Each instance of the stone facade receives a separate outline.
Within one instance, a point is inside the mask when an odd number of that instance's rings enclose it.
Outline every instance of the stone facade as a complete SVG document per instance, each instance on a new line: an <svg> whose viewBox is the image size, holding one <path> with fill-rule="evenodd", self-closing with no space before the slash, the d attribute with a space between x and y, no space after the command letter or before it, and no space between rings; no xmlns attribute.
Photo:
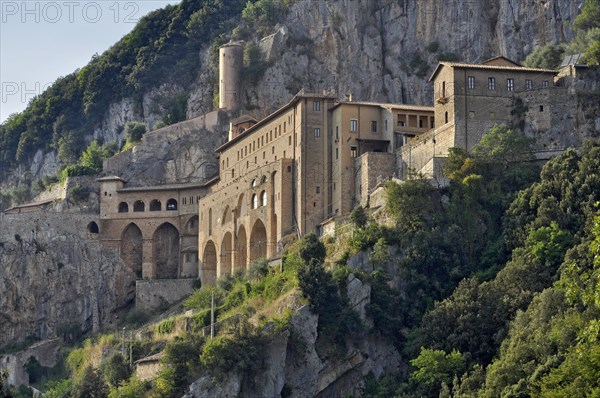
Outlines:
<svg viewBox="0 0 600 398"><path fill-rule="evenodd" d="M153 310L165 303L171 304L181 300L190 295L193 291L196 278L188 278L186 279L158 279L148 280L150 279L138 280L136 283L136 307L149 311Z"/></svg>

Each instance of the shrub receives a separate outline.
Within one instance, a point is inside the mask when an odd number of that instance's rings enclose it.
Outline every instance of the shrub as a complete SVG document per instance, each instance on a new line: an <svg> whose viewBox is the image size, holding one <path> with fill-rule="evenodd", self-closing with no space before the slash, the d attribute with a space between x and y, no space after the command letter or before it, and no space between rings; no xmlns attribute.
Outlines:
<svg viewBox="0 0 600 398"><path fill-rule="evenodd" d="M250 264L248 274L248 278L253 281L256 281L266 276L269 272L268 261L265 259L260 259Z"/></svg>
<svg viewBox="0 0 600 398"><path fill-rule="evenodd" d="M350 214L350 219L356 228L363 228L367 225L368 219L368 215L366 211L362 206L357 206Z"/></svg>
<svg viewBox="0 0 600 398"><path fill-rule="evenodd" d="M125 130L126 141L129 143L135 143L141 141L142 137L146 132L146 128L145 124L140 122L135 121L131 121L126 123Z"/></svg>
<svg viewBox="0 0 600 398"><path fill-rule="evenodd" d="M104 379L107 384L113 387L117 387L121 382L128 379L131 374L131 370L125 360L121 354L117 352L112 355L106 360L102 364L100 368Z"/></svg>
<svg viewBox="0 0 600 398"><path fill-rule="evenodd" d="M157 327L157 332L161 334L169 334L173 332L175 324L175 321L172 319L166 319L158 324Z"/></svg>
<svg viewBox="0 0 600 398"><path fill-rule="evenodd" d="M149 314L145 311L141 309L134 307L125 315L125 319L127 323L136 325L140 325L148 321L149 317Z"/></svg>
<svg viewBox="0 0 600 398"><path fill-rule="evenodd" d="M324 261L326 254L326 249L324 245L318 238L315 234L311 232L305 235L300 242L298 253L301 259L307 264L313 259L320 263Z"/></svg>

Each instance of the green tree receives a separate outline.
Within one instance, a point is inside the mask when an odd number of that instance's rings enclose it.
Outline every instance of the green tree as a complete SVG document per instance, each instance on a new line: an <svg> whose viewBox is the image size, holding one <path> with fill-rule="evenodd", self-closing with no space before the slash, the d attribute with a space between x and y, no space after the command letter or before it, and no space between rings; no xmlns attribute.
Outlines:
<svg viewBox="0 0 600 398"><path fill-rule="evenodd" d="M350 219L356 228L363 228L367 225L368 219L368 215L364 207L360 206L357 206L350 214Z"/></svg>
<svg viewBox="0 0 600 398"><path fill-rule="evenodd" d="M305 235L302 239L300 243L299 250L299 255L306 265L313 259L318 263L322 263L324 261L326 254L326 250L325 246L314 233L311 232Z"/></svg>
<svg viewBox="0 0 600 398"><path fill-rule="evenodd" d="M410 361L411 365L416 369L411 374L411 379L419 383L426 388L429 396L437 396L443 384L451 385L454 377L463 373L466 365L466 360L463 354L456 350L448 353L442 350L433 350L422 347L418 357Z"/></svg>
<svg viewBox="0 0 600 398"><path fill-rule="evenodd" d="M559 66L565 51L564 46L547 43L547 44L535 47L533 51L529 54L523 63L526 66L532 68L555 69Z"/></svg>
<svg viewBox="0 0 600 398"><path fill-rule="evenodd" d="M125 131L126 141L129 143L136 143L141 141L142 137L146 132L146 128L145 124L140 122L134 121L129 121L125 126Z"/></svg>
<svg viewBox="0 0 600 398"><path fill-rule="evenodd" d="M140 380L135 377L133 377L127 381L123 381L117 388L113 388L109 393L108 398L137 398L145 396L145 393L149 390L150 386L149 382Z"/></svg>
<svg viewBox="0 0 600 398"><path fill-rule="evenodd" d="M104 381L100 372L88 365L82 372L80 377L74 381L72 388L71 397L74 398L106 398L108 394L108 389Z"/></svg>
<svg viewBox="0 0 600 398"><path fill-rule="evenodd" d="M105 381L108 385L112 387L116 387L123 381L129 378L131 374L131 370L123 357L120 353L115 353L106 360L101 365L100 369Z"/></svg>

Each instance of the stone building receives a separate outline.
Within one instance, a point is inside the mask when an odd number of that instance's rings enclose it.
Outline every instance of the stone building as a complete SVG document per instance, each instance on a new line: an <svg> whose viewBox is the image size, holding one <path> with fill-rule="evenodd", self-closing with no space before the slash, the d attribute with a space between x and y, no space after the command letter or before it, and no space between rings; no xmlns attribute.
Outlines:
<svg viewBox="0 0 600 398"><path fill-rule="evenodd" d="M458 147L470 150L480 141L484 133L496 124L503 124L524 131L526 135L535 139L535 152L538 159L546 159L563 151L568 147L581 144L563 132L571 127L566 121L573 119L576 113L574 96L570 95L561 78L561 71L524 67L504 57L497 57L479 64L441 62L430 77L434 90L435 125L433 129L415 139L398 152L399 176L405 176L409 168L434 178L443 178L442 165L450 147Z"/></svg>
<svg viewBox="0 0 600 398"><path fill-rule="evenodd" d="M393 153L395 147L403 145L409 138L426 131L434 124L434 108L363 102L341 102L333 96L301 92L287 104L259 122L240 130L238 124L232 123L229 141L217 149L220 161L220 176L210 184L208 194L199 201L199 240L200 276L203 283L212 283L221 275L245 269L254 260L264 257L270 258L278 256L287 235L301 235L314 230L327 218L348 214L362 199L360 192L364 191L366 196L375 183L394 174L395 160ZM366 171L357 174L357 164ZM375 163L373 155L380 154ZM241 118L237 123L248 122Z"/></svg>

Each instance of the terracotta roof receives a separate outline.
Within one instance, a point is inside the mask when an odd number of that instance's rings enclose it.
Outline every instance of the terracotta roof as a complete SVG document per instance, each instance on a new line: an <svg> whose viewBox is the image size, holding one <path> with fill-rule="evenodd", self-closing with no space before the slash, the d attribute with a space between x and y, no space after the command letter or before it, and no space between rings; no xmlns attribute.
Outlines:
<svg viewBox="0 0 600 398"><path fill-rule="evenodd" d="M440 70L444 66L448 66L453 68L472 69L496 70L501 71L529 72L530 73L549 73L556 74L559 72L555 70L536 68L504 66L483 65L475 64L458 63L450 62L440 62L434 71L429 79L430 82L434 80L435 77Z"/></svg>

